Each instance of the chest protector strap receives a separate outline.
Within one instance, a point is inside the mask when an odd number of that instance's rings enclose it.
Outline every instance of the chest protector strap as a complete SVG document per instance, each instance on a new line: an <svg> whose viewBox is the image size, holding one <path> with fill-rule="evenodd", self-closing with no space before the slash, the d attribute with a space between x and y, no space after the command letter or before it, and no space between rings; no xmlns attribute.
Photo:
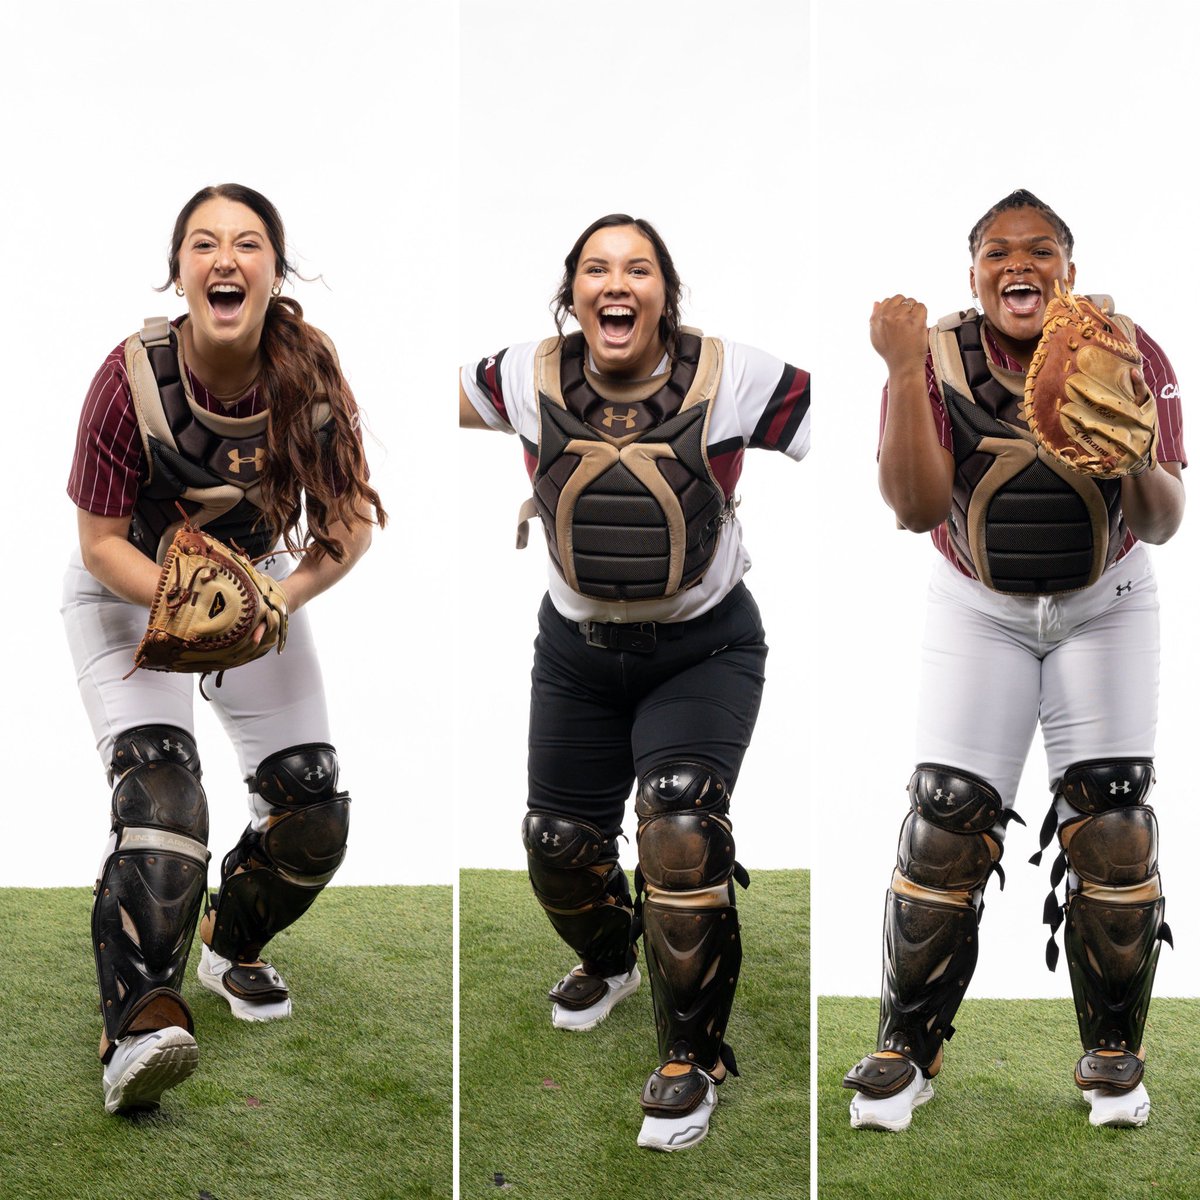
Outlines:
<svg viewBox="0 0 1200 1200"><path fill-rule="evenodd" d="M958 560L985 586L1004 593L1034 595L1078 590L1095 582L1120 551L1126 532L1120 513L1120 480L1096 480L1071 471L1041 451L1017 410L1024 386L1024 373L1006 371L989 360L984 344L981 317L973 310L943 318L929 333L934 370L953 429L955 473L948 527ZM1118 320L1132 338L1132 324L1120 316Z"/></svg>
<svg viewBox="0 0 1200 1200"><path fill-rule="evenodd" d="M582 333L543 341L535 354L535 383L539 408L538 459L533 476L534 496L521 510L522 527L534 515L541 516L552 560L569 587L584 595L612 601L668 597L696 582L712 560L721 526L731 509L707 459L707 429L723 366L723 343L685 329L667 375L627 385L599 379L587 367Z"/></svg>
<svg viewBox="0 0 1200 1200"><path fill-rule="evenodd" d="M176 502L182 503L192 522L224 541L234 541L252 556L268 551L274 536L261 524L261 475L266 463L267 412L239 418L209 411L196 402L183 361L179 335L166 318L152 318L125 342L125 365L145 456L147 476L138 493L129 539L145 553L160 562L180 523ZM327 401L313 405L313 423L318 429L331 419Z"/></svg>

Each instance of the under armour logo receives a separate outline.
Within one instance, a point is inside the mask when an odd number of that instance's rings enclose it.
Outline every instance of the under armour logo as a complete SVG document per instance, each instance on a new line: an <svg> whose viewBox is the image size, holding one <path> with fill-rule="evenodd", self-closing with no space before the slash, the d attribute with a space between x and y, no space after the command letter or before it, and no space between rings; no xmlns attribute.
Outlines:
<svg viewBox="0 0 1200 1200"><path fill-rule="evenodd" d="M556 847L559 845L560 839L560 835L556 834L551 835L550 833L544 832L541 839L543 844L549 844Z"/></svg>
<svg viewBox="0 0 1200 1200"><path fill-rule="evenodd" d="M184 753L182 743L176 742L173 743L169 738L164 738L162 744L164 750L169 754L173 751L180 754Z"/></svg>
<svg viewBox="0 0 1200 1200"><path fill-rule="evenodd" d="M311 769L306 772L304 777L306 781L310 781L315 778L319 781L324 778L326 774L319 764L315 769Z"/></svg>
<svg viewBox="0 0 1200 1200"><path fill-rule="evenodd" d="M676 774L667 779L666 777L661 777L657 782L657 787L664 789L669 786L678 786L679 782L679 778Z"/></svg>
<svg viewBox="0 0 1200 1200"><path fill-rule="evenodd" d="M622 414L618 414L614 406L608 406L603 409L605 415L601 424L611 429L616 421L622 421L626 430L634 428L638 415L638 409L630 407Z"/></svg>
<svg viewBox="0 0 1200 1200"><path fill-rule="evenodd" d="M1124 780L1119 784L1115 781L1110 784L1110 794L1115 795L1119 793L1124 794L1128 794L1131 790L1130 781Z"/></svg>
<svg viewBox="0 0 1200 1200"><path fill-rule="evenodd" d="M939 786L935 791L933 799L936 801L940 800L944 801L948 804L954 800L954 792L944 793L942 789Z"/></svg>
<svg viewBox="0 0 1200 1200"><path fill-rule="evenodd" d="M1125 585L1116 585L1116 594L1118 596L1132 591L1132 581L1130 580Z"/></svg>
<svg viewBox="0 0 1200 1200"><path fill-rule="evenodd" d="M254 473L261 471L265 461L265 448L257 447L252 455L242 456L235 450L228 451L229 461L229 469L232 473L240 474L241 464L253 464Z"/></svg>

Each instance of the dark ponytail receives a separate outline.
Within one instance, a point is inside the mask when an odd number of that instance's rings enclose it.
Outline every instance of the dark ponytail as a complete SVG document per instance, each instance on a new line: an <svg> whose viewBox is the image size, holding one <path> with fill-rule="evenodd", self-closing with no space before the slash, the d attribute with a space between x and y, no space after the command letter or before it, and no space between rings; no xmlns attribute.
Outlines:
<svg viewBox="0 0 1200 1200"><path fill-rule="evenodd" d="M269 302L260 345L261 364L260 383L268 414L267 458L261 481L261 504L269 524L290 548L301 548L296 533L302 517L301 496L306 510L306 546L312 544L338 562L344 558L344 546L328 532L333 521L350 526L369 520L383 527L388 519L378 494L369 484L366 461L358 431L359 409L332 350L321 334L304 320L301 305L293 298L277 297ZM312 405L324 400L330 405L331 417L320 431L313 426Z"/></svg>

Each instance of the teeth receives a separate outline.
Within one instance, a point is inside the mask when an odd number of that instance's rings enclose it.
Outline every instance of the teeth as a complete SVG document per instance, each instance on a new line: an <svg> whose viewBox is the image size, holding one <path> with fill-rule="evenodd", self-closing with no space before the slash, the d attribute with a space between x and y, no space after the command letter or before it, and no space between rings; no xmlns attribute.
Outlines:
<svg viewBox="0 0 1200 1200"><path fill-rule="evenodd" d="M1039 290L1031 285L1021 283L1017 283L1009 286L1004 289L1004 294L1008 294L1019 291L1037 292Z"/></svg>
<svg viewBox="0 0 1200 1200"><path fill-rule="evenodd" d="M243 290L240 286L232 284L215 284L207 290L210 295L218 293L239 295L243 294Z"/></svg>
<svg viewBox="0 0 1200 1200"><path fill-rule="evenodd" d="M601 309L601 316L628 317L633 317L634 313L631 308L624 306L610 306Z"/></svg>

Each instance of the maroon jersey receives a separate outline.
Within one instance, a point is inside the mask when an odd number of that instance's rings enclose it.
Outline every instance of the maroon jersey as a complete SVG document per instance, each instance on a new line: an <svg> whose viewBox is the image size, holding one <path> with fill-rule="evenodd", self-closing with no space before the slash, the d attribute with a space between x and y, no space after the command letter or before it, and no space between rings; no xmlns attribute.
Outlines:
<svg viewBox="0 0 1200 1200"><path fill-rule="evenodd" d="M1143 357L1143 374L1147 386L1155 396L1160 434L1156 457L1159 462L1176 462L1187 465L1183 441L1179 386L1173 367L1160 346L1140 327L1135 325L1136 343ZM940 445L949 452L953 452L953 438L950 420L936 381L931 354L927 354L925 367L927 390ZM935 546L962 574L974 577L963 566L954 550L949 529L944 522L930 533ZM1019 373L1023 371L1021 365L999 347L988 325L984 322L983 329L989 357L1001 369ZM888 390L885 383L882 396L879 438L881 444L887 414ZM1138 540L1129 532L1117 558L1123 556Z"/></svg>
<svg viewBox="0 0 1200 1200"><path fill-rule="evenodd" d="M111 351L92 381L83 405L67 491L72 501L82 509L100 516L131 516L140 485L146 478L145 456L125 366L123 341ZM195 401L206 411L242 419L264 411L256 385L230 405L215 399L189 369L188 374Z"/></svg>

